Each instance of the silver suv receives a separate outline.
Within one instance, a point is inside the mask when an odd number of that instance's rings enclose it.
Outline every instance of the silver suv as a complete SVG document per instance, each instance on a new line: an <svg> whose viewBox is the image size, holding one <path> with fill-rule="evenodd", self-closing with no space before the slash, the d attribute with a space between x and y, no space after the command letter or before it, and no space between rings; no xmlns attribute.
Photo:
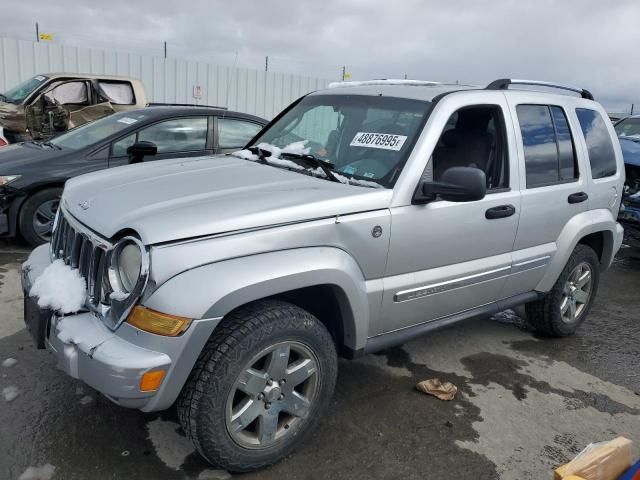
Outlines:
<svg viewBox="0 0 640 480"><path fill-rule="evenodd" d="M25 321L39 347L52 350L61 368L123 406L154 412L176 404L183 429L206 460L232 471L248 471L273 463L294 450L316 428L331 398L336 380L338 355L352 358L395 345L455 322L525 304L528 320L541 333L552 337L572 334L586 318L598 289L599 273L610 266L624 232L616 220L625 176L621 149L605 112L588 91L530 81L499 80L484 88L413 81L378 81L341 84L305 96L286 109L250 142L245 150L221 156L168 160L161 165L138 164L78 177L67 182L51 243L34 250L24 267ZM578 96L548 93L551 88L572 89ZM547 92L525 90L530 84L547 87Z"/></svg>

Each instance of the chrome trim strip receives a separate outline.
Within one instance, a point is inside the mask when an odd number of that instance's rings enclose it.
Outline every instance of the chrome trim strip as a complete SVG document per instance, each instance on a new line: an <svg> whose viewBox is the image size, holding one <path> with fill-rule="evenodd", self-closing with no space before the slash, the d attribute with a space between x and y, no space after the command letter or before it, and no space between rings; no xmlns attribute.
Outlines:
<svg viewBox="0 0 640 480"><path fill-rule="evenodd" d="M551 256L545 256L543 257L536 258L514 264L512 268L511 274L521 273L521 272L542 267L546 266L551 258Z"/></svg>
<svg viewBox="0 0 640 480"><path fill-rule="evenodd" d="M457 278L443 282L414 288L397 292L394 296L394 302L398 303L408 301L459 288L470 286L479 283L508 276L511 270L511 266L507 266L496 269L468 276Z"/></svg>

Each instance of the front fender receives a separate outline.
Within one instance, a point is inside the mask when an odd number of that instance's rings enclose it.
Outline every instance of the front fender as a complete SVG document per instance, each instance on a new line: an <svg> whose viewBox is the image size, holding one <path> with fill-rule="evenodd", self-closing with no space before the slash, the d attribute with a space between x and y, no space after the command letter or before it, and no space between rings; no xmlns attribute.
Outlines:
<svg viewBox="0 0 640 480"><path fill-rule="evenodd" d="M357 350L365 346L370 315L368 303L366 285L362 271L354 259L343 250L332 247L311 247L272 252L242 257L201 266L177 275L160 286L144 303L149 308L167 313L196 319L222 317L238 307L253 301L301 288L322 285L331 285L341 290L343 299L344 340L347 347Z"/></svg>
<svg viewBox="0 0 640 480"><path fill-rule="evenodd" d="M598 209L577 214L569 220L561 232L556 243L557 250L548 269L536 288L537 291L546 292L550 290L556 282L574 249L581 239L592 233L603 232L603 249L600 261L603 269L607 269L611 264L613 258L621 245L623 230L609 210L603 209Z"/></svg>

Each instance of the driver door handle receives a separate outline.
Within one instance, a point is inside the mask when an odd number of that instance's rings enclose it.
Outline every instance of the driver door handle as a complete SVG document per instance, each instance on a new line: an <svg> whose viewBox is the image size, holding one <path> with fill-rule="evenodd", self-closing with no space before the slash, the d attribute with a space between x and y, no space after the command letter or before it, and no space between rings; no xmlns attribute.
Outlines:
<svg viewBox="0 0 640 480"><path fill-rule="evenodd" d="M515 214L516 209L513 205L507 204L508 205L503 205L490 208L490 209L486 210L485 215L486 219L496 219L509 217Z"/></svg>

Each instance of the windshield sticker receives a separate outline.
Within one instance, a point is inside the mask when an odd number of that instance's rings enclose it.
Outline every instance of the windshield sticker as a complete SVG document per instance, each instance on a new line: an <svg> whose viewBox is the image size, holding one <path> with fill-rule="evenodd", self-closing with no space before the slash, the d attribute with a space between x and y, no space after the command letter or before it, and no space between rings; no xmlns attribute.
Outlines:
<svg viewBox="0 0 640 480"><path fill-rule="evenodd" d="M365 172L363 175L363 177L368 178L374 178L375 176L375 174L370 172Z"/></svg>
<svg viewBox="0 0 640 480"><path fill-rule="evenodd" d="M402 147L408 136L401 135L366 132L357 132L354 137L349 146L375 148L388 150L399 151Z"/></svg>
<svg viewBox="0 0 640 480"><path fill-rule="evenodd" d="M45 80L47 78L43 76L37 76L33 78L39 82L41 82Z"/></svg>
<svg viewBox="0 0 640 480"><path fill-rule="evenodd" d="M351 166L347 166L342 169L341 168L341 172L349 175L354 175L357 170L355 167Z"/></svg>
<svg viewBox="0 0 640 480"><path fill-rule="evenodd" d="M122 118L117 120L118 122L123 123L129 125L131 125L137 122L137 120L133 118L128 117L124 117Z"/></svg>

